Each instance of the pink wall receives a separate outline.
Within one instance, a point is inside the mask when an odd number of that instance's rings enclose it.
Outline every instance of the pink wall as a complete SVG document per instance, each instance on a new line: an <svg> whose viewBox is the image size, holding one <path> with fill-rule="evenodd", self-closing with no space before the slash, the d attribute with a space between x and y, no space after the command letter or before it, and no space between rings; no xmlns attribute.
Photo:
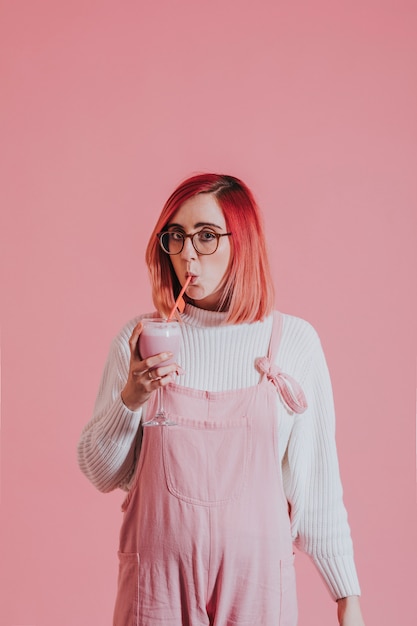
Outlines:
<svg viewBox="0 0 417 626"><path fill-rule="evenodd" d="M117 571L116 555L122 493L98 494L77 469L75 450L79 433L90 414L110 340L126 320L151 306L143 252L155 216L177 181L198 170L224 171L242 177L254 190L264 210L277 286L277 307L312 321L322 337L333 379L338 418L340 460L363 592L363 606L368 625L414 624L416 582L415 395L416 130L417 91L415 82L417 6L414 0L292 1L210 0L3 0L0 8L2 162L2 455L1 626L110 626ZM298 555L300 626L330 626L336 623L334 606L308 560Z"/></svg>

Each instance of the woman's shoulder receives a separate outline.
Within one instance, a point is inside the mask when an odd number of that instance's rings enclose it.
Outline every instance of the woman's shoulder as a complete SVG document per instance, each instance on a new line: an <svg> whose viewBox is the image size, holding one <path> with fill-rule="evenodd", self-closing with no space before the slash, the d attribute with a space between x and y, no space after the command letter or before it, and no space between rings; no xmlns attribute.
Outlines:
<svg viewBox="0 0 417 626"><path fill-rule="evenodd" d="M309 321L299 317L285 313L275 312L282 316L282 332L281 341L282 347L294 354L303 355L307 356L312 354L315 350L321 346L320 338L316 329Z"/></svg>
<svg viewBox="0 0 417 626"><path fill-rule="evenodd" d="M314 326L308 321L303 318L286 313L277 311L275 311L274 314L281 315L283 322L283 332L300 334L308 338L317 340L319 338L318 333Z"/></svg>
<svg viewBox="0 0 417 626"><path fill-rule="evenodd" d="M276 359L278 364L286 373L291 375L301 384L303 384L314 360L321 351L321 344L319 336L316 330L312 324L304 319L290 314L282 313L282 318L283 324L280 344Z"/></svg>

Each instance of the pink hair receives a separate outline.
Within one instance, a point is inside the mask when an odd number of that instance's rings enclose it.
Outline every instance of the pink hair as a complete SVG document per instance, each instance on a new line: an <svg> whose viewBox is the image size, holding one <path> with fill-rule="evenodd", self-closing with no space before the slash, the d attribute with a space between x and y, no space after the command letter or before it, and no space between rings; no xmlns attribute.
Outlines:
<svg viewBox="0 0 417 626"><path fill-rule="evenodd" d="M231 261L223 286L223 296L218 310L228 311L226 323L246 323L259 321L272 312L274 304L274 291L267 254L262 222L261 213L249 188L240 180L232 176L213 174L199 174L188 179L179 185L166 202L149 241L146 252L146 260L150 274L154 305L162 316L167 316L172 308L181 287L173 269L169 256L160 247L157 234L162 231L185 201L198 194L209 193L214 195L224 214L227 230L233 234L230 238L231 250Z"/></svg>

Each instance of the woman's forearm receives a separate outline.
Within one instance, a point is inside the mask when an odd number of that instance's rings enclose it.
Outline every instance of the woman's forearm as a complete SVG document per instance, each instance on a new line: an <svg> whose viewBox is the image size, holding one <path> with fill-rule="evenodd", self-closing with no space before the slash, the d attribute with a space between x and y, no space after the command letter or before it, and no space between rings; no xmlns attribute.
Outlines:
<svg viewBox="0 0 417 626"><path fill-rule="evenodd" d="M365 626L360 606L360 601L358 596L347 596L349 597L342 598L337 601L338 608L337 613L340 626Z"/></svg>

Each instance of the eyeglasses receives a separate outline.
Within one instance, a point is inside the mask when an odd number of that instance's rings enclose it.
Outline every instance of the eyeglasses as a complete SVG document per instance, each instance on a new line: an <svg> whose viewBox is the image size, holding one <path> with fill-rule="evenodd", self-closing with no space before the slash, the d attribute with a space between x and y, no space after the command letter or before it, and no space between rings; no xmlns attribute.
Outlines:
<svg viewBox="0 0 417 626"><path fill-rule="evenodd" d="M175 255L181 253L184 247L186 238L190 238L193 246L197 253L201 255L210 255L215 253L218 247L220 238L226 236L231 236L233 233L227 233L219 234L208 229L204 229L192 234L186 234L180 231L165 231L157 234L162 250L170 255Z"/></svg>

